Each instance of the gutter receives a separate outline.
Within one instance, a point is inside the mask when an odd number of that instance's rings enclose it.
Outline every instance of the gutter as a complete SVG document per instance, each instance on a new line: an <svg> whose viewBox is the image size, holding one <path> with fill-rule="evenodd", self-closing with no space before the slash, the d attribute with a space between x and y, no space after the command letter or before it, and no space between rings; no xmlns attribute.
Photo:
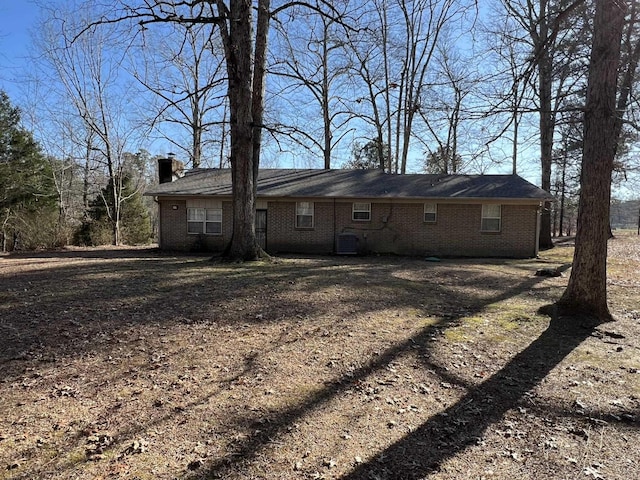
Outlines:
<svg viewBox="0 0 640 480"><path fill-rule="evenodd" d="M537 213L536 218L536 233L535 237L534 256L536 259L539 255L539 242L541 227L541 212L542 204L539 204L537 209L536 212Z"/></svg>

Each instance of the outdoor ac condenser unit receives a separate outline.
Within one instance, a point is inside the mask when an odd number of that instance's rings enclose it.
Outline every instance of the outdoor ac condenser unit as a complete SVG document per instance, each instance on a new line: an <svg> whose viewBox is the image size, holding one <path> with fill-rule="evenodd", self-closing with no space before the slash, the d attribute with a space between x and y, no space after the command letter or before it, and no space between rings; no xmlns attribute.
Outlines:
<svg viewBox="0 0 640 480"><path fill-rule="evenodd" d="M338 235L337 242L337 249L336 253L340 255L354 255L358 253L358 248L359 240L358 236L352 233L342 233Z"/></svg>

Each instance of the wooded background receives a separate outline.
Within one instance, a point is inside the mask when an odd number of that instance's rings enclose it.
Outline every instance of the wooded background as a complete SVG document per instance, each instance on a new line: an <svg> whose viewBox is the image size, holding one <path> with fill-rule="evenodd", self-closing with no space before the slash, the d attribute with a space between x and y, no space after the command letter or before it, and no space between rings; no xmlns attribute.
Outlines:
<svg viewBox="0 0 640 480"><path fill-rule="evenodd" d="M260 9L266 9L264 114L256 125L261 135L259 163L261 167L381 168L390 173L518 173L551 192L558 200L545 208L541 244L549 246L553 235L575 235L582 152L583 119L595 7L592 1L542 0L535 1L405 0L282 2L244 2L257 13L251 34L259 29ZM155 223L153 200L140 197L146 186L156 181L155 159L172 151L190 167L228 167L231 154L230 54L246 52L256 65L254 44L229 43L229 16L235 2L211 1L141 2L133 0L87 1L49 1L40 2L42 16L33 32L29 68L16 75L24 95L1 98L0 216L3 251L73 244L144 243L152 240ZM631 2L626 12L618 74L616 155L611 219L613 228L636 227L638 218L638 69L640 50L637 3ZM256 76L247 80L256 89Z"/></svg>

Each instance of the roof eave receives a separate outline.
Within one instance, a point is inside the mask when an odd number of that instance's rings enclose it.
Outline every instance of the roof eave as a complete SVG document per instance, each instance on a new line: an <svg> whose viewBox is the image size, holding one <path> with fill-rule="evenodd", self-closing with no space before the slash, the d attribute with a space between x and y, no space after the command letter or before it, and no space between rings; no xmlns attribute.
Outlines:
<svg viewBox="0 0 640 480"><path fill-rule="evenodd" d="M419 201L442 202L454 202L456 203L465 201L484 202L491 202L502 201L526 203L538 203L554 199L551 197L476 197L454 196L449 197L439 196L395 196L391 195L379 196L357 196L337 195L333 196L329 195L320 196L316 195L280 195L258 194L255 198L266 199L281 200L301 198L319 200L369 200L373 201L378 200L385 200L389 201L396 200ZM217 193L213 194L209 193L175 192L145 192L145 196L180 198L207 197L231 198L231 193Z"/></svg>

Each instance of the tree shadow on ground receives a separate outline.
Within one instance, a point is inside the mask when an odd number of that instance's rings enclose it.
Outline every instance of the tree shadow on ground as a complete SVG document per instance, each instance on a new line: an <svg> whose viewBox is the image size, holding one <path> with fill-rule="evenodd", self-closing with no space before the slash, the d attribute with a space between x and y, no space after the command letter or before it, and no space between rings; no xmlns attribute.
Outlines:
<svg viewBox="0 0 640 480"><path fill-rule="evenodd" d="M479 441L487 428L501 419L508 410L515 407L525 394L541 382L547 374L584 340L591 335L592 330L584 329L568 331L562 319L553 318L548 328L530 345L511 359L501 370L479 385L470 386L452 377L448 378L469 390L465 396L444 411L430 418L411 433L387 448L368 462L361 464L342 478L350 480L363 479L417 479L436 471L442 463ZM434 338L441 336L447 329L458 326L462 317L480 312L489 305L503 301L533 289L543 279L535 277L516 284L511 282L508 287L502 282L496 282L500 288L494 287L494 295L480 299L462 298L451 292L450 304L457 303L467 305L455 314L444 316L440 321L423 329L406 341L392 346L346 376L339 377L303 402L291 408L273 414L230 455L215 460L207 465L206 472L187 474L184 478L227 478L245 471L265 447L287 431L290 426L350 388L409 352L420 353L424 359L432 356L430 351ZM433 365L423 360L423 368L433 370Z"/></svg>
<svg viewBox="0 0 640 480"><path fill-rule="evenodd" d="M385 478L418 479L439 471L443 462L470 447L481 442L485 431L500 420L508 410L516 407L525 394L536 386L570 353L593 332L587 328L568 331L562 318L555 317L543 334L517 355L497 373L479 385L471 388L466 395L447 409L432 417L411 433L381 452L377 459L360 465L342 479L347 480Z"/></svg>
<svg viewBox="0 0 640 480"><path fill-rule="evenodd" d="M554 318L543 334L517 355L498 372L483 383L469 389L468 393L453 405L429 419L411 433L379 453L368 462L358 465L352 472L340 478L344 480L395 479L420 479L439 471L442 464L448 459L481 442L485 431L492 425L500 421L507 411L516 407L526 394L539 384L558 364L593 332L588 329L568 331L562 318ZM403 352L419 343L424 345L431 333L425 331L404 344L396 346L356 373L353 378L342 378L329 385L319 394L305 403L267 419L267 426L262 422L258 433L247 439L234 454L233 458L221 458L211 464L204 475L198 473L197 478L225 478L232 473L243 469L267 444L305 415L349 387L358 379L362 379L391 362ZM447 328L444 324L437 328Z"/></svg>
<svg viewBox="0 0 640 480"><path fill-rule="evenodd" d="M394 295L392 311L411 309L433 319L432 323L404 341L383 347L378 355L358 359L359 368L333 375L320 390L288 408L252 414L245 412L224 426L228 430L252 431L228 453L193 475L222 478L245 471L259 457L264 448L299 420L401 357L409 352L429 357L433 340L460 323L462 317L483 311L486 307L537 288L543 277L505 276L500 269L472 268L462 261L454 277L446 264L426 264L413 259L315 259L311 264L270 266L254 265L216 267L201 259L167 261L150 255L123 260L116 254L115 261L81 263L71 266L51 265L45 279L42 271L22 271L0 282L0 287L6 286L11 319L3 326L16 334L0 343L0 379L8 375L21 381L28 368L41 367L56 359L70 360L93 356L108 360L115 350L137 351L142 341L137 329L146 328L148 334L162 332L162 328L181 323L198 326L198 321L218 329L230 327L230 336L273 324L279 328L263 331L272 335L256 351L236 352L239 365L217 380L219 388L212 395L256 369L259 359L290 339L289 330L303 329L311 336L320 335L309 322L318 322L323 329L341 331L343 319L376 313L386 308L385 295ZM498 399L474 416L465 413L467 404L460 402L446 410L469 421L488 426L547 374L579 341L556 346L547 332L499 373L478 387L466 383L463 388L470 389L465 401L490 394ZM432 458L423 453L424 439L434 427L454 429L444 436L473 439L477 429L467 434L468 425L437 416L385 452L387 466L374 461L350 473L355 478L366 478L372 471L393 473L392 478L412 478L448 457L443 453ZM207 394L180 405L180 411L161 412L118 431L119 437L133 437L149 426L213 401ZM119 368L105 364L107 374L128 377L156 369L149 352L135 371L127 367L128 358L117 359ZM292 289L301 294L332 289L332 295L319 312L300 304L299 295L288 295ZM412 449L430 461L405 467L403 452ZM470 295L462 288L475 283L483 286L479 295ZM85 259L112 260L108 253L93 252ZM161 342L151 338L143 342L145 348L163 348ZM286 317L265 309L264 302L283 313ZM449 457L464 449L446 447ZM534 375L520 380L529 367ZM502 398L498 391L504 388L509 394ZM360 289L365 299L353 294ZM107 404L102 416L110 415ZM226 415L218 406L215 414ZM423 361L425 371L433 368ZM548 348L559 351L549 355ZM256 426L244 424L256 420ZM24 350L25 356L14 356Z"/></svg>

